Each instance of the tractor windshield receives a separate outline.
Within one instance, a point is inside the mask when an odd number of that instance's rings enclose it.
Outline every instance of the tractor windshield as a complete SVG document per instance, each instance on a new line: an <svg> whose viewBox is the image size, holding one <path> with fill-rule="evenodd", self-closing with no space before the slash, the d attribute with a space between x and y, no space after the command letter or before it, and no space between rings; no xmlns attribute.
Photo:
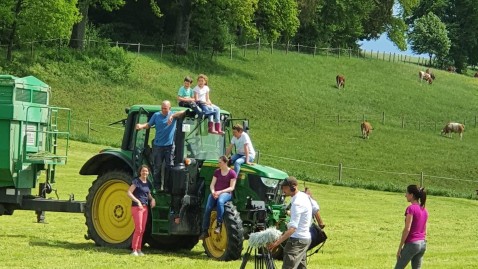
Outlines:
<svg viewBox="0 0 478 269"><path fill-rule="evenodd" d="M282 198L282 192L279 184L280 180L276 179L263 177L256 175L249 175L248 183L251 190L254 190L258 198L263 201L269 202L274 201L279 203Z"/></svg>
<svg viewBox="0 0 478 269"><path fill-rule="evenodd" d="M184 147L185 145L185 157L197 159L201 160L212 159L217 159L225 153L225 144L223 135L219 135L209 134L207 128L207 121L199 121L194 119L190 119L186 118L183 123L182 131L186 133Z"/></svg>

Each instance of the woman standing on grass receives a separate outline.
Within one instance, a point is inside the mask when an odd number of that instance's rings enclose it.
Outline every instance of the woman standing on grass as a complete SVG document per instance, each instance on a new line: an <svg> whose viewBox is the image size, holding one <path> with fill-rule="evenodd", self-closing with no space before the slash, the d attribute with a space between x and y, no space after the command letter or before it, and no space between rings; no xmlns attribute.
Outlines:
<svg viewBox="0 0 478 269"><path fill-rule="evenodd" d="M426 239L428 213L425 207L426 197L426 193L424 188L420 188L416 185L408 185L405 196L407 201L411 203L406 209L405 214L405 224L397 253L397 262L394 269L404 269L411 260L412 269L417 269L421 268L423 256L426 250Z"/></svg>
<svg viewBox="0 0 478 269"><path fill-rule="evenodd" d="M147 179L150 172L148 165L142 165L139 169L138 173L139 177L134 178L131 185L128 190L127 194L132 200L132 206L131 210L133 219L135 224L135 228L132 240L132 251L131 255L136 256L142 256L144 255L141 250L142 244L142 239L147 221L148 217L148 205L151 201L151 208L155 207L156 203L154 199L151 194L151 190L152 188L151 184Z"/></svg>

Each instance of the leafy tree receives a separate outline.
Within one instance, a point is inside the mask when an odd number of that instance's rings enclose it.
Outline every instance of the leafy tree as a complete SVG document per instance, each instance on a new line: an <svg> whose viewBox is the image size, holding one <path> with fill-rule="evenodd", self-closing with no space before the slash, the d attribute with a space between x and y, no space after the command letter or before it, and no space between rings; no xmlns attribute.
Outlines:
<svg viewBox="0 0 478 269"><path fill-rule="evenodd" d="M86 32L86 28L88 21L88 11L91 5L98 5L107 11L111 11L119 8L125 4L125 0L78 0L78 9L81 15L81 20L72 27L71 34L69 45L71 48L82 49L84 45L84 37Z"/></svg>
<svg viewBox="0 0 478 269"><path fill-rule="evenodd" d="M196 4L194 8L191 23L191 27L193 35L191 39L196 43L206 46L212 46L214 51L222 51L226 45L234 41L235 36L239 31L246 37L257 37L257 30L253 23L254 13L257 8L257 0L197 0Z"/></svg>
<svg viewBox="0 0 478 269"><path fill-rule="evenodd" d="M450 50L451 42L447 35L447 31L446 26L434 13L430 12L425 16L415 20L413 30L410 32L409 37L411 43L411 47L413 51L419 54L428 53L429 55L431 65L432 56L435 55L439 60L443 60Z"/></svg>
<svg viewBox="0 0 478 269"><path fill-rule="evenodd" d="M0 5L0 14L4 15L0 20L7 30L7 41L8 45L7 52L7 60L11 61L13 44L17 41L21 42L66 37L72 26L78 19L78 14L75 6L77 1L61 0L52 0L48 1L38 0L7 0Z"/></svg>
<svg viewBox="0 0 478 269"><path fill-rule="evenodd" d="M295 35L299 26L298 7L296 0L261 0L258 4L258 9L255 18L256 24L261 36L270 41L276 41L283 33L285 39L289 39Z"/></svg>

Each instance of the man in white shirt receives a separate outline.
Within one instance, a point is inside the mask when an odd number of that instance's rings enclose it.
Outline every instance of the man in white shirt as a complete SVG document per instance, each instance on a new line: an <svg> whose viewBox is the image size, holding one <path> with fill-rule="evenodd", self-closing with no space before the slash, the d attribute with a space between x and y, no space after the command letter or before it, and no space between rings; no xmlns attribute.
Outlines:
<svg viewBox="0 0 478 269"><path fill-rule="evenodd" d="M298 180L294 177L289 177L281 183L281 187L284 194L291 197L290 221L287 226L288 228L279 238L279 239L269 245L267 249L271 250L277 247L286 240L288 240L284 248L283 264L282 269L307 269L306 256L308 247L311 242L311 236L309 230L311 224L312 214L312 205L308 195L298 190Z"/></svg>
<svg viewBox="0 0 478 269"><path fill-rule="evenodd" d="M226 150L226 157L230 154L233 146L236 146L237 153L231 157L231 161L234 165L234 170L239 177L239 172L243 163L250 164L254 161L255 155L255 151L249 136L247 133L245 133L242 126L237 124L232 127L233 137L230 144Z"/></svg>

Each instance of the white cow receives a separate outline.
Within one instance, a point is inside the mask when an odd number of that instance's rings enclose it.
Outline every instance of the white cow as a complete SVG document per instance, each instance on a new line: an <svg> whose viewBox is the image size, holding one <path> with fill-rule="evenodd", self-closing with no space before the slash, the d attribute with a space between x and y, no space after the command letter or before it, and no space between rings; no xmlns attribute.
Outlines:
<svg viewBox="0 0 478 269"><path fill-rule="evenodd" d="M465 127L463 124L454 122L450 122L445 125L441 132L442 135L449 135L447 136L451 137L452 133L457 133L460 135L460 139L462 139Z"/></svg>

